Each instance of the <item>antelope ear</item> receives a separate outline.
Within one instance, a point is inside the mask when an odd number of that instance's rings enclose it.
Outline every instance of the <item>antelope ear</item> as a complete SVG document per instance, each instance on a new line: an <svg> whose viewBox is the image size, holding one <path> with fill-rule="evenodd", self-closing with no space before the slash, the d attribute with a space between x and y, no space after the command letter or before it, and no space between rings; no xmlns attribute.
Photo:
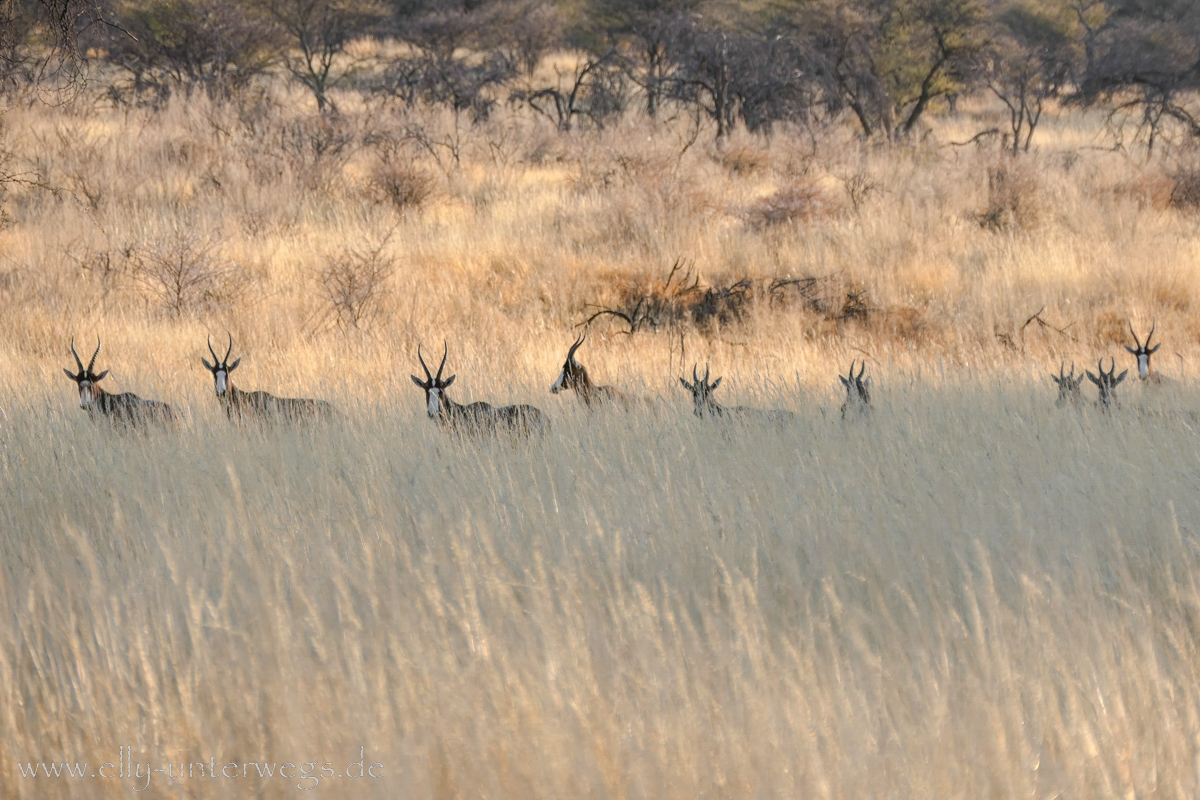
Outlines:
<svg viewBox="0 0 1200 800"><path fill-rule="evenodd" d="M411 380L421 389L426 389L425 385L418 377L414 375L410 375Z"/></svg>
<svg viewBox="0 0 1200 800"><path fill-rule="evenodd" d="M445 389L452 385L457 375L453 375L446 379L441 388Z"/></svg>
<svg viewBox="0 0 1200 800"><path fill-rule="evenodd" d="M1098 386L1100 385L1100 382L1095 375L1088 371L1086 373L1087 378L1094 384Z"/></svg>
<svg viewBox="0 0 1200 800"><path fill-rule="evenodd" d="M1127 345L1123 347L1131 354L1137 355L1137 350L1133 348L1129 348Z"/></svg>
<svg viewBox="0 0 1200 800"><path fill-rule="evenodd" d="M232 364L227 367L227 372L231 372L239 366L241 359L240 357Z"/></svg>
<svg viewBox="0 0 1200 800"><path fill-rule="evenodd" d="M1125 378L1129 370L1125 370L1119 375L1113 384L1115 386L1121 383Z"/></svg>
<svg viewBox="0 0 1200 800"><path fill-rule="evenodd" d="M1155 353L1161 346L1161 342L1160 344L1155 346L1152 348L1148 350L1148 355Z"/></svg>
<svg viewBox="0 0 1200 800"><path fill-rule="evenodd" d="M74 381L77 381L76 375L66 368L63 368L67 376Z"/></svg>
<svg viewBox="0 0 1200 800"><path fill-rule="evenodd" d="M848 390L850 389L850 382L845 378L839 375L838 378L842 385Z"/></svg>
<svg viewBox="0 0 1200 800"><path fill-rule="evenodd" d="M715 391L720 384L724 377L722 377L713 382L710 387L709 386L710 391Z"/></svg>
<svg viewBox="0 0 1200 800"><path fill-rule="evenodd" d="M1061 385L1062 383L1061 379L1056 375L1052 373L1051 372L1051 377L1053 381L1057 384Z"/></svg>
<svg viewBox="0 0 1200 800"><path fill-rule="evenodd" d="M210 371L214 371L215 367L211 364L204 358L202 356L201 360L203 365Z"/></svg>
<svg viewBox="0 0 1200 800"><path fill-rule="evenodd" d="M97 382L104 378L108 374L109 370L106 370L101 373L93 378L93 382Z"/></svg>
<svg viewBox="0 0 1200 800"><path fill-rule="evenodd" d="M679 381L684 388L689 391L692 391L692 387L683 377L679 377Z"/></svg>

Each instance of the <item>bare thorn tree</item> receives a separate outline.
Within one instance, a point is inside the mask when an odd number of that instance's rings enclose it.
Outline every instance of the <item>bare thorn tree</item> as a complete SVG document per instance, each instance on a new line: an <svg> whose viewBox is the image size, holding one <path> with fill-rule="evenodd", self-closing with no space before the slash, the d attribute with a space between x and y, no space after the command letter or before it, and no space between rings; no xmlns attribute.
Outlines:
<svg viewBox="0 0 1200 800"><path fill-rule="evenodd" d="M561 132L571 131L579 117L589 120L600 129L609 117L623 109L625 105L621 74L616 65L616 50L611 50L602 55L581 57L572 70L557 70L557 85L516 92L511 95L513 102L523 102L535 111L552 120Z"/></svg>
<svg viewBox="0 0 1200 800"><path fill-rule="evenodd" d="M284 56L284 62L291 75L312 92L321 112L337 111L329 96L329 90L364 66L360 59L345 60L346 45L366 34L384 18L385 8L374 0L263 0L269 13L286 34L291 48Z"/></svg>
<svg viewBox="0 0 1200 800"><path fill-rule="evenodd" d="M388 311L388 281L396 269L396 259L386 252L393 234L389 233L379 244L343 248L325 255L321 266L315 274L318 296L323 306L314 319L315 328L338 328L348 334L350 330L363 331L381 319Z"/></svg>
<svg viewBox="0 0 1200 800"><path fill-rule="evenodd" d="M100 3L88 0L0 0L0 89L9 88L22 81L41 89L74 91L80 89L86 76L87 61L80 45L79 33L93 26L112 26Z"/></svg>
<svg viewBox="0 0 1200 800"><path fill-rule="evenodd" d="M134 275L147 292L171 315L176 317L227 301L236 293L239 283L238 266L220 254L221 240L217 237L198 232L192 228L180 226L167 236L144 247L133 257Z"/></svg>
<svg viewBox="0 0 1200 800"><path fill-rule="evenodd" d="M985 59L984 79L991 92L1004 103L1010 115L1009 148L1013 155L1029 151L1035 130L1041 120L1046 102L1057 95L1072 78L1076 60L1075 45L1061 20L1019 7L1014 7L1002 15Z"/></svg>

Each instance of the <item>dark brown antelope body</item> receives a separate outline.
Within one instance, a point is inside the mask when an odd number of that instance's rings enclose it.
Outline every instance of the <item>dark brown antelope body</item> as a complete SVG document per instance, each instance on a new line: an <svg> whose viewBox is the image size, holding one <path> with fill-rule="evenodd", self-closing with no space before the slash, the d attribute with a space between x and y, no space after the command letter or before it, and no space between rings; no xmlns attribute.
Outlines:
<svg viewBox="0 0 1200 800"><path fill-rule="evenodd" d="M588 409L594 409L605 406L619 406L628 407L633 402L631 398L613 387L593 384L585 368L575 357L575 353L583 343L586 337L586 333L578 338L570 348L560 374L550 388L551 393L557 394L565 389L571 389Z"/></svg>
<svg viewBox="0 0 1200 800"><path fill-rule="evenodd" d="M870 378L863 379L865 371L865 360L864 360L857 375L854 374L854 360L846 377L839 376L839 380L847 392L847 398L841 406L841 414L844 419L851 415L860 414L869 411L871 407L870 386Z"/></svg>
<svg viewBox="0 0 1200 800"><path fill-rule="evenodd" d="M296 421L308 419L319 420L331 419L335 413L332 405L325 401L305 398L284 398L275 396L263 391L244 392L230 385L224 395L220 398L227 414L232 418L256 417L266 419L276 418L291 421Z"/></svg>
<svg viewBox="0 0 1200 800"><path fill-rule="evenodd" d="M425 382L414 375L410 376L415 384L425 391L428 416L446 428L470 434L503 432L524 435L543 432L549 427L545 416L538 408L528 405L513 405L500 407L484 402L477 402L461 406L446 396L445 391L457 377L452 375L443 380L442 375L448 354L448 343L436 375L431 374L418 347L418 357L426 376Z"/></svg>
<svg viewBox="0 0 1200 800"><path fill-rule="evenodd" d="M790 411L775 409L766 410L740 406L726 407L719 405L712 394L720 384L723 378L719 377L710 384L709 379L710 371L706 364L706 374L702 379L698 375L698 365L693 368L693 383L689 384L683 377L678 378L682 385L692 394L695 415L700 418L766 422L777 424L793 423L797 417Z"/></svg>
<svg viewBox="0 0 1200 800"><path fill-rule="evenodd" d="M70 349L76 361L78 373L73 373L64 367L64 372L78 385L81 408L85 409L93 419L101 418L131 426L139 426L154 423L171 426L175 420L174 410L167 403L141 398L132 393L108 394L96 384L108 374L108 369L97 375L92 369L102 346L98 337L98 345L87 367L83 365L72 340Z"/></svg>
<svg viewBox="0 0 1200 800"><path fill-rule="evenodd" d="M229 418L237 420L248 419L293 421L331 419L334 415L334 407L325 401L305 398L284 398L275 396L264 391L244 392L233 386L229 374L240 365L240 357L230 364L228 360L233 345L231 333L227 352L223 358L218 358L212 348L210 339L207 345L214 360L212 364L202 358L202 364L213 373L217 397Z"/></svg>

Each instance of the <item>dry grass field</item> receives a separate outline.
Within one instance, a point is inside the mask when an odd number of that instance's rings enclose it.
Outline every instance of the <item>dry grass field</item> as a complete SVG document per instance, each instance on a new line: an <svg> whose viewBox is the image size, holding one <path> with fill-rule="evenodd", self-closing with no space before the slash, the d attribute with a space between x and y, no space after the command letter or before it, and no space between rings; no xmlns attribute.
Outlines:
<svg viewBox="0 0 1200 800"><path fill-rule="evenodd" d="M1195 797L1200 791L1200 385L1200 216L1179 199L1189 153L1113 152L1099 116L1061 111L1038 132L1035 152L1012 162L990 147L952 146L998 120L996 108L967 103L909 147L865 148L846 130L693 139L687 120L657 129L634 117L603 131L563 135L524 112L505 109L473 128L439 112L342 104L342 118L316 120L299 95L271 94L239 106L177 101L160 113L76 102L8 108L0 137L9 165L57 189L12 185L0 206L0 729L0 796L27 797L295 797L307 788L334 798ZM529 440L457 438L433 425L409 376L447 340L454 399L534 403L549 416L551 432ZM1164 387L1121 384L1122 409L1060 408L1048 372L1113 356L1126 369L1129 319L1143 332L1156 320ZM329 425L234 426L220 410L200 358L234 336L237 387L329 399L340 413ZM89 419L65 375L72 335L86 360L100 335L106 388L172 402L182 419L174 431L127 432ZM628 314L598 316L579 357L595 379L651 400L632 411L586 412L574 397L547 391L580 324L604 308ZM724 377L719 400L797 413L787 427L698 420L678 380L697 363ZM843 421L837 374L864 357L874 384L871 415ZM87 763L84 778L28 776L32 763ZM371 776L346 778L361 749Z"/></svg>

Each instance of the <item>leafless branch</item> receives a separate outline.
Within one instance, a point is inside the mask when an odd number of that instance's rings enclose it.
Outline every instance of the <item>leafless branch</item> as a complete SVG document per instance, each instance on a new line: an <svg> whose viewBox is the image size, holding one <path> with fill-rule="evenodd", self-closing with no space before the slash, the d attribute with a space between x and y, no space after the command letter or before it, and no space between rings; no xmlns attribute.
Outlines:
<svg viewBox="0 0 1200 800"><path fill-rule="evenodd" d="M957 142L952 141L948 143L950 146L959 147L974 144L985 137L998 135L1002 132L997 128L991 128L986 130L981 131L966 141Z"/></svg>

